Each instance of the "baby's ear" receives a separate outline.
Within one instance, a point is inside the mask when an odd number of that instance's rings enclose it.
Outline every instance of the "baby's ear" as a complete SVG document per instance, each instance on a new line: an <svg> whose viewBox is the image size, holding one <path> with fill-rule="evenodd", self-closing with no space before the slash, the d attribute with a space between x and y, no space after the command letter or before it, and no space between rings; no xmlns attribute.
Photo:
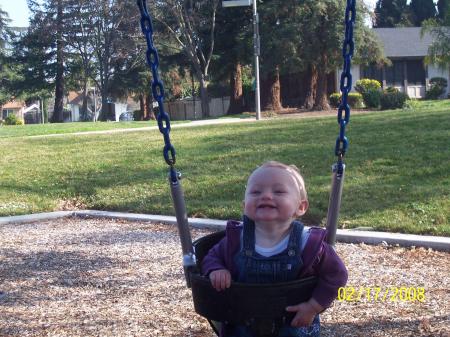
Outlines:
<svg viewBox="0 0 450 337"><path fill-rule="evenodd" d="M299 205L299 207L296 212L297 217L298 216L301 216L305 214L308 208L309 204L307 200L302 200Z"/></svg>

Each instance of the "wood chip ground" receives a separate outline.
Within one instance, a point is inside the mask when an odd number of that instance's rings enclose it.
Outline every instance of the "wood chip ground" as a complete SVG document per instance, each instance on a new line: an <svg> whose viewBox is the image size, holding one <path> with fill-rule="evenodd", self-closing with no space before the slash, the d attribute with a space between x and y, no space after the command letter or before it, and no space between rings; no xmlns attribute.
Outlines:
<svg viewBox="0 0 450 337"><path fill-rule="evenodd" d="M103 336L144 336L211 337L215 336L206 320L194 313L190 291L186 288L181 263L181 250L175 226L101 219L83 219L69 218L53 221L16 225L4 225L0 227L0 336ZM338 244L337 249L349 269L348 287L354 287L357 295L363 289L358 301L338 301L322 315L322 336L450 336L450 254L424 249L344 244ZM390 287L425 288L424 302L391 298L395 290ZM373 298L376 290L372 290L371 299L367 299L366 289L378 286L382 289L377 301ZM193 230L193 238L207 234L208 230ZM390 294L381 300L387 288Z"/></svg>

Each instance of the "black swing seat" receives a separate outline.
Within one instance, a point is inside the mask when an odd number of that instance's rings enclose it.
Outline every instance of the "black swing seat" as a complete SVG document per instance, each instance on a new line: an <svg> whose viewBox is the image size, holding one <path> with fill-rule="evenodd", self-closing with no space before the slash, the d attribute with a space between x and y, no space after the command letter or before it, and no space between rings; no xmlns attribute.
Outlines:
<svg viewBox="0 0 450 337"><path fill-rule="evenodd" d="M290 322L295 314L286 312L286 306L299 304L310 299L313 290L317 283L317 277L310 277L289 282L270 284L252 284L233 282L230 288L220 292L215 290L207 277L202 276L199 272L202 260L211 248L225 236L225 231L221 231L203 237L193 242L197 263L197 271L190 272L190 277L194 306L196 312L209 320L224 322L231 324L247 324L255 320L268 320Z"/></svg>

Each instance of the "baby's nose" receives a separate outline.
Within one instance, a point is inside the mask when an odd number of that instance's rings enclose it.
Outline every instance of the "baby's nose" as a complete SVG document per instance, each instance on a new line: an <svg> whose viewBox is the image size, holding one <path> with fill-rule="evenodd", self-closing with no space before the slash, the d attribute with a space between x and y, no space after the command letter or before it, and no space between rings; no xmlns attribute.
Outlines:
<svg viewBox="0 0 450 337"><path fill-rule="evenodd" d="M263 191L262 196L261 194L262 199L272 199L273 195L271 191Z"/></svg>

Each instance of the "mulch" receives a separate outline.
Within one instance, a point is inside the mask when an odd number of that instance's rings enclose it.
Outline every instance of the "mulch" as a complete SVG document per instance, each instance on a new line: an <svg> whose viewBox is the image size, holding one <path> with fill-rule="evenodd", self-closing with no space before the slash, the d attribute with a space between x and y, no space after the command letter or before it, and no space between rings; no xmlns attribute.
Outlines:
<svg viewBox="0 0 450 337"><path fill-rule="evenodd" d="M58 220L16 225L4 225L0 227L0 336L103 336L178 336L215 337L206 320L194 313L190 290L186 288L181 262L181 250L176 228L170 225L100 219L65 218ZM322 336L450 336L450 254L421 248L406 248L387 246L370 246L362 244L337 244L337 250L345 262L349 271L349 280L343 301L336 300L332 307L322 314ZM192 230L194 239L207 234L209 230Z"/></svg>

